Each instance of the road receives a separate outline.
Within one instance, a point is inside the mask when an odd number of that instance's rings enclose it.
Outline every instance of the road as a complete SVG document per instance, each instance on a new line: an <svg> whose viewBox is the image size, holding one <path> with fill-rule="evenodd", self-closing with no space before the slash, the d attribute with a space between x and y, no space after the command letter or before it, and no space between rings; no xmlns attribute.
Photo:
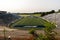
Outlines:
<svg viewBox="0 0 60 40"><path fill-rule="evenodd" d="M55 30L57 33L57 34L59 37L60 39L60 13L52 13L54 14L50 14L43 17L45 19L51 22L52 22L56 23L57 27Z"/></svg>
<svg viewBox="0 0 60 40"><path fill-rule="evenodd" d="M47 20L50 20L48 21L52 22L56 23L58 29L59 27L60 29L60 13L52 13L54 14L50 14L43 17L44 18Z"/></svg>

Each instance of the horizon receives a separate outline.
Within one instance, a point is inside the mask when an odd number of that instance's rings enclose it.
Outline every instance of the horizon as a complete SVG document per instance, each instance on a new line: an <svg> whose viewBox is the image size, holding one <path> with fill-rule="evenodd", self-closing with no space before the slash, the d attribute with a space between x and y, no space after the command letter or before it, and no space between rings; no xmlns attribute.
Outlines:
<svg viewBox="0 0 60 40"><path fill-rule="evenodd" d="M43 12L53 10L58 11L56 10L60 9L60 4L59 6L60 0L0 0L0 9L1 11L5 11L15 13L29 13L38 12L42 12L45 11Z"/></svg>

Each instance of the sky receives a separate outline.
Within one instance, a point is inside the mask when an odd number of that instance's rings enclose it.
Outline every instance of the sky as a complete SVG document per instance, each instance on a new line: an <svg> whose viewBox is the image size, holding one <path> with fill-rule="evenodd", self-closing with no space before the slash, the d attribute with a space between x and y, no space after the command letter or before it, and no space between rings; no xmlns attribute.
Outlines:
<svg viewBox="0 0 60 40"><path fill-rule="evenodd" d="M0 11L4 11L13 12L25 13L32 12L38 12L45 11L56 10L60 9L60 0L0 0Z"/></svg>

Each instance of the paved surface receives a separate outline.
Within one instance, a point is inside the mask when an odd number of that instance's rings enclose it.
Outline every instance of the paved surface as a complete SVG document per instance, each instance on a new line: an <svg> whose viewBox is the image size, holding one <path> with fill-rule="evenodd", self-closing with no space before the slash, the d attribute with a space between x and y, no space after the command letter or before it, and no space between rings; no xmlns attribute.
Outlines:
<svg viewBox="0 0 60 40"><path fill-rule="evenodd" d="M50 14L43 17L45 19L51 22L52 22L56 23L57 27L55 30L57 33L57 34L59 37L60 39L60 13L55 13L57 14L53 13L55 14Z"/></svg>
<svg viewBox="0 0 60 40"><path fill-rule="evenodd" d="M50 20L48 21L53 22L57 24L57 28L60 28L60 13L53 13L55 14L50 14L43 17L44 18L47 20Z"/></svg>

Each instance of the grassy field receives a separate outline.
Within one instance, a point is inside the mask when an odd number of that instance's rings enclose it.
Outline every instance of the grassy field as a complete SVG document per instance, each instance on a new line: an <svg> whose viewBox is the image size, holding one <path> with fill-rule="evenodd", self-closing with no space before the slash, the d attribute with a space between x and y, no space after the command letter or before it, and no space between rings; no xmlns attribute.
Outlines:
<svg viewBox="0 0 60 40"><path fill-rule="evenodd" d="M31 15L39 17L42 15L40 14L21 14L18 16L21 16L26 17Z"/></svg>
<svg viewBox="0 0 60 40"><path fill-rule="evenodd" d="M20 27L21 29L23 28L24 29L28 29L30 28L21 27L20 26L18 27L19 24L20 25L29 26L40 26L41 27L39 28L35 28L38 29L40 29L41 28L42 27L41 26L48 27L55 27L55 25L50 23L50 22L47 21L39 17L33 16L28 16L30 17L25 17L21 19L19 19L15 22L10 24L10 26L14 28L14 26L17 26L16 28L19 28ZM32 27L32 28L33 28L34 27Z"/></svg>

